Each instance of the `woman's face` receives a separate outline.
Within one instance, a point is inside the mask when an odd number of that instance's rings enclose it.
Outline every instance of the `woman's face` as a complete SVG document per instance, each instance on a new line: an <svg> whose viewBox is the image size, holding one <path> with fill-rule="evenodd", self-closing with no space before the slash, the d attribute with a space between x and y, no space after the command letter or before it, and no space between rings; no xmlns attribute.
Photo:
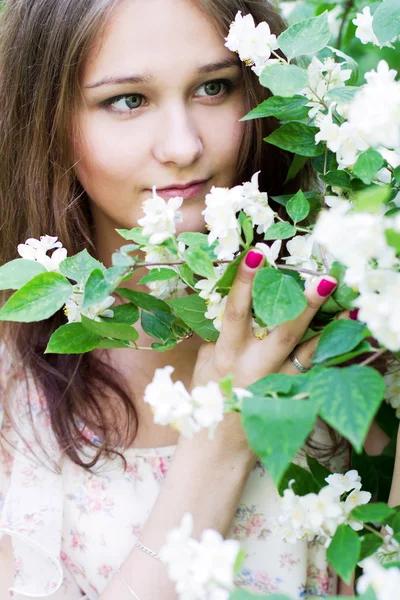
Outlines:
<svg viewBox="0 0 400 600"><path fill-rule="evenodd" d="M158 194L166 199L173 195L186 195L182 206L183 220L179 231L204 231L203 211L205 194L214 186L231 187L235 181L238 154L245 126L237 121L246 113L241 86L241 69L237 55L228 50L212 22L189 0L124 0L117 6L104 36L91 51L84 67L81 85L84 100L76 120L80 130L74 136L75 171L90 199L97 232L97 242L101 244L100 235L116 240L114 228L132 228L143 215L142 203L151 196L152 186L157 186ZM198 182L206 182L190 190L165 192L160 189ZM120 78L126 81L108 81Z"/></svg>

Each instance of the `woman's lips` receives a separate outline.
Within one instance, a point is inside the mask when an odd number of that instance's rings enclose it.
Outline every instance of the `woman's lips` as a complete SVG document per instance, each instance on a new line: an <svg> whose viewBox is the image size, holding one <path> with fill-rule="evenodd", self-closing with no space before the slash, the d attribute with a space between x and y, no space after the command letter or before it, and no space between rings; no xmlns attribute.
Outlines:
<svg viewBox="0 0 400 600"><path fill-rule="evenodd" d="M161 190L156 190L157 195L165 199L169 199L177 196L181 197L185 200L193 197L199 194L204 193L208 180L191 185L185 188L169 188Z"/></svg>

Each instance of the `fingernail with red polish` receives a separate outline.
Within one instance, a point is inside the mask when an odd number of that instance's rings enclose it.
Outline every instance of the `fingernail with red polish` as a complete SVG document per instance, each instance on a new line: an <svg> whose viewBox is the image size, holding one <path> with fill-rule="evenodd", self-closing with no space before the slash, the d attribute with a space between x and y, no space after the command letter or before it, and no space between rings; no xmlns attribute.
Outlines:
<svg viewBox="0 0 400 600"><path fill-rule="evenodd" d="M337 284L331 281L324 279L322 279L317 288L317 293L322 297L327 297L333 290L337 285Z"/></svg>
<svg viewBox="0 0 400 600"><path fill-rule="evenodd" d="M358 320L358 317L359 309L357 308L350 311L349 316L350 319L354 320Z"/></svg>
<svg viewBox="0 0 400 600"><path fill-rule="evenodd" d="M245 264L249 267L253 269L257 268L260 264L263 258L263 254L260 253L252 250L247 255L245 260Z"/></svg>

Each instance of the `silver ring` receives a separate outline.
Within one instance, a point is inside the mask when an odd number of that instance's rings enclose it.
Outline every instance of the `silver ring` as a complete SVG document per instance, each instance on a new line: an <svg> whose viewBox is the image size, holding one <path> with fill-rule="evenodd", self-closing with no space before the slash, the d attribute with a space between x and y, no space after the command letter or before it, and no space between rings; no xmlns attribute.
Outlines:
<svg viewBox="0 0 400 600"><path fill-rule="evenodd" d="M304 367L296 357L294 353L295 352L292 352L289 357L292 363L299 372L304 373L310 370L309 368Z"/></svg>

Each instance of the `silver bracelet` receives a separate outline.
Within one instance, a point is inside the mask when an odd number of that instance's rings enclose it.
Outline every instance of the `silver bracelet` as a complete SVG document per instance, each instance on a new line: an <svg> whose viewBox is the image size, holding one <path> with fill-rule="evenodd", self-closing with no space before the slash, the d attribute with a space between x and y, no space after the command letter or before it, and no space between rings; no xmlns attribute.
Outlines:
<svg viewBox="0 0 400 600"><path fill-rule="evenodd" d="M125 578L122 574L120 570L121 564L116 570L116 571L127 588L129 590L136 600L140 600L140 599L135 592L134 592Z"/></svg>
<svg viewBox="0 0 400 600"><path fill-rule="evenodd" d="M158 553L154 552L145 546L138 540L137 540L135 544L135 545L148 554L154 558L155 558L161 561L161 562L165 562Z"/></svg>

